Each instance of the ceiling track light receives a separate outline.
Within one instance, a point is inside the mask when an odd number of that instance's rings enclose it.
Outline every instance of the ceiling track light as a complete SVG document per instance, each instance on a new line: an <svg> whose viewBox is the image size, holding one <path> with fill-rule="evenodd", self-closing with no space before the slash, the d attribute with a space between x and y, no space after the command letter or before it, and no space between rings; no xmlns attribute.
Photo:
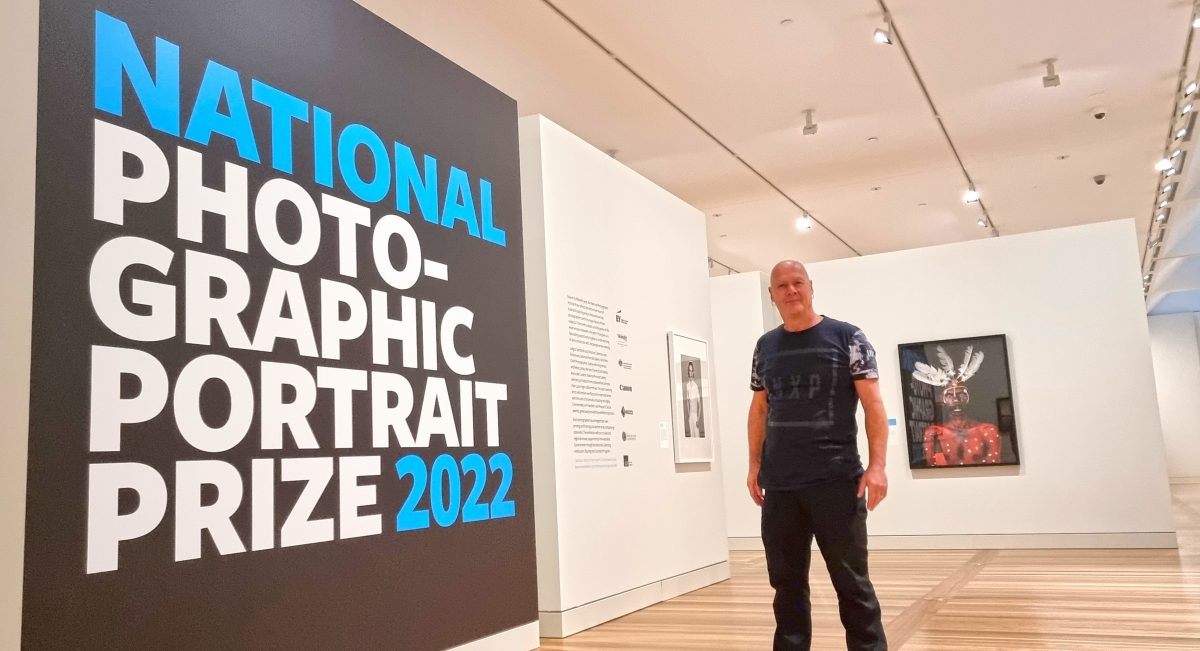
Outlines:
<svg viewBox="0 0 1200 651"><path fill-rule="evenodd" d="M813 114L815 110L810 108L803 111L805 118L805 124L802 130L802 134L806 136L817 134L818 126L813 120Z"/></svg>
<svg viewBox="0 0 1200 651"><path fill-rule="evenodd" d="M1180 122L1174 135L1177 142L1185 142L1190 140L1190 136L1194 127L1196 116L1196 112L1192 111L1182 116L1182 121Z"/></svg>
<svg viewBox="0 0 1200 651"><path fill-rule="evenodd" d="M1173 167L1171 160L1167 158L1164 158L1157 161L1154 167L1155 170L1160 172L1165 171Z"/></svg>
<svg viewBox="0 0 1200 651"><path fill-rule="evenodd" d="M983 227L987 227L988 223L986 219L987 218L981 217L976 222L978 226Z"/></svg>
<svg viewBox="0 0 1200 651"><path fill-rule="evenodd" d="M974 185L970 184L967 191L964 193L963 198L964 203L977 203L980 199L980 193L976 189Z"/></svg>
<svg viewBox="0 0 1200 651"><path fill-rule="evenodd" d="M873 35L873 41L879 44L892 45L893 43L892 35L893 29L890 14L885 11L883 16L884 26L875 29Z"/></svg>
<svg viewBox="0 0 1200 651"><path fill-rule="evenodd" d="M1189 83L1184 92L1184 98L1189 97L1197 91L1198 87L1197 82L1193 82Z"/></svg>
<svg viewBox="0 0 1200 651"><path fill-rule="evenodd" d="M796 229L801 232L806 232L811 230L813 226L812 218L807 212L803 212L801 216L796 219L795 224Z"/></svg>
<svg viewBox="0 0 1200 651"><path fill-rule="evenodd" d="M1042 79L1043 87L1046 88L1059 87L1061 79L1055 70L1055 64L1058 58L1049 58L1042 61L1042 62L1046 67L1046 73Z"/></svg>

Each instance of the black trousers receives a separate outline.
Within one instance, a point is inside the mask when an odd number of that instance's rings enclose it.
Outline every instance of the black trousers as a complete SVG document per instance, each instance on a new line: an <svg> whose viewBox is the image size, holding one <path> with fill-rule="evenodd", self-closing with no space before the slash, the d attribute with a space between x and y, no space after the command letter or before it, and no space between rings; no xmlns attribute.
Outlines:
<svg viewBox="0 0 1200 651"><path fill-rule="evenodd" d="M774 651L810 650L812 634L809 576L811 542L815 537L837 593L841 621L846 631L847 650L856 651L886 651L887 645L881 618L881 610L868 574L866 515L865 500L857 497L858 480L852 478L792 491L767 490L762 510L762 531L770 583L775 590L774 611L777 626L774 638Z"/></svg>

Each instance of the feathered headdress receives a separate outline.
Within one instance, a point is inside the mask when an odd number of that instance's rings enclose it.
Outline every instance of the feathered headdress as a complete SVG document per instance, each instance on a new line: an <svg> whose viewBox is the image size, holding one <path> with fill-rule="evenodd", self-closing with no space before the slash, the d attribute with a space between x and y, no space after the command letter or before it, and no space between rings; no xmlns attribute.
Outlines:
<svg viewBox="0 0 1200 651"><path fill-rule="evenodd" d="M974 351L973 346L967 346L962 364L956 369L952 359L940 344L937 348L937 354L941 368L936 368L922 362L916 362L913 377L922 382L935 386L946 386L952 384L962 384L976 374L980 367L984 358L984 353L980 351Z"/></svg>

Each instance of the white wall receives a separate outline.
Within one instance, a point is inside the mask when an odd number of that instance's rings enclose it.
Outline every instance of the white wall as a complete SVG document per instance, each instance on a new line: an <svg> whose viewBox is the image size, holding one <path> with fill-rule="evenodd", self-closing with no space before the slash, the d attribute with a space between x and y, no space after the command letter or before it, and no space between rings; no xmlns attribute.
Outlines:
<svg viewBox="0 0 1200 651"><path fill-rule="evenodd" d="M676 465L670 445L661 445L660 424L671 425L671 404L666 345L669 330L711 339L704 215L543 117L533 116L520 121L531 372L540 610L557 614L704 568L727 563L720 463ZM614 393L614 404L631 408L634 414L617 422L637 439L624 443L616 433L614 447L633 461L632 467L577 469L573 444L566 308L568 294L604 304L628 317L629 346L613 352L634 364L632 371L610 370L613 381L631 385L635 391Z"/></svg>
<svg viewBox="0 0 1200 651"><path fill-rule="evenodd" d="M1161 420L1169 474L1174 479L1200 479L1200 312L1149 316L1149 328Z"/></svg>
<svg viewBox="0 0 1200 651"><path fill-rule="evenodd" d="M4 119L0 121L0 230L0 251L5 277L0 286L0 355L5 369L0 374L0 520L5 524L0 529L0 648L19 648L20 638L25 492L27 452L32 276L38 3L33 0L7 0L0 4L0 61L0 88L4 88Z"/></svg>
<svg viewBox="0 0 1200 651"><path fill-rule="evenodd" d="M758 271L710 278L710 282L715 378L720 391L718 395L721 431L723 435L722 470L727 519L727 536L732 537L759 537L760 520L758 508L745 508L752 503L746 486L748 466L747 419L752 393L749 388L751 359L756 342L765 331L779 324L779 316L767 294L769 276Z"/></svg>
<svg viewBox="0 0 1200 651"><path fill-rule="evenodd" d="M891 432L888 449L889 497L868 519L874 546L1172 546L1174 529L1132 220L1111 222L812 264L808 268L814 284L817 311L861 326L878 351L886 410L902 423ZM902 343L991 334L1007 334L1021 459L1020 467L909 470L904 434L897 346ZM730 505L757 515L756 506L733 499ZM730 516L731 523L744 521L745 513ZM860 448L866 460L865 436L860 434Z"/></svg>

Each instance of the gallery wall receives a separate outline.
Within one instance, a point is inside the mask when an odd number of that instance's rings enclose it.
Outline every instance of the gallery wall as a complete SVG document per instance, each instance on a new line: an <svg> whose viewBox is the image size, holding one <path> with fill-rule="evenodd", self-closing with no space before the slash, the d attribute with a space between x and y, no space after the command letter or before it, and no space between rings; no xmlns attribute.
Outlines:
<svg viewBox="0 0 1200 651"><path fill-rule="evenodd" d="M520 121L523 197L526 226L526 277L529 311L539 590L544 635L566 634L728 576L719 448L726 442L715 432L718 414L706 414L714 455L712 463L676 464L671 441L672 418L666 335L673 331L704 340L711 339L704 215L545 118L533 115ZM708 386L707 404L712 405L713 388ZM595 383L580 382L589 373Z"/></svg>
<svg viewBox="0 0 1200 651"><path fill-rule="evenodd" d="M868 519L874 547L1175 546L1174 529L1132 220L1119 221L811 264L816 311L861 326L878 352L883 395L889 416L898 420L888 436L889 497ZM1021 458L1021 466L909 470L906 450L897 349L898 344L992 334L1006 334ZM730 515L732 544L755 544L759 534L749 514ZM865 434L860 424L860 450L866 460ZM744 501L739 508L753 513L757 508Z"/></svg>
<svg viewBox="0 0 1200 651"><path fill-rule="evenodd" d="M0 120L0 217L3 221L3 235L0 239L0 260L4 260L5 280L0 286L0 358L5 362L0 378L0 521L4 522L0 530L0 648L19 648L20 640L25 494L29 392L29 376L33 249L35 135L38 21L37 0L12 0L0 4L0 55L6 63L0 70L0 87L4 88L4 120Z"/></svg>
<svg viewBox="0 0 1200 651"><path fill-rule="evenodd" d="M752 393L749 387L751 360L756 341L765 331L779 324L780 319L767 294L769 275L760 271L710 277L710 289L715 363L720 419L720 430L723 434L722 469L728 527L730 532L757 532L759 525L759 510L752 507L747 486L748 452L747 419Z"/></svg>
<svg viewBox="0 0 1200 651"><path fill-rule="evenodd" d="M1149 329L1160 413L1169 474L1173 480L1200 481L1200 312L1149 316Z"/></svg>

